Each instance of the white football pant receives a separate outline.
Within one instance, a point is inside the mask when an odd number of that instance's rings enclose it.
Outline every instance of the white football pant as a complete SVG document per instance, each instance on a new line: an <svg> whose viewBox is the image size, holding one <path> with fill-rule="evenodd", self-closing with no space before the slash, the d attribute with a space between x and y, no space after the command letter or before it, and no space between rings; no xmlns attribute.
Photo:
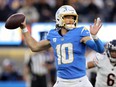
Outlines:
<svg viewBox="0 0 116 87"><path fill-rule="evenodd" d="M71 80L67 79L64 79L57 77L57 80L54 86L52 87L93 87L89 80L88 81L88 77L87 76L83 76L83 77L76 79L69 79Z"/></svg>

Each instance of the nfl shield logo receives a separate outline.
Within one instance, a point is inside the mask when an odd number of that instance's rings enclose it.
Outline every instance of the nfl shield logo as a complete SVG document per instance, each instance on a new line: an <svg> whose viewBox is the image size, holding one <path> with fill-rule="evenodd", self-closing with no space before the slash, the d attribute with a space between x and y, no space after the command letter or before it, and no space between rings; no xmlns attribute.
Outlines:
<svg viewBox="0 0 116 87"><path fill-rule="evenodd" d="M53 38L53 42L56 42L56 38Z"/></svg>

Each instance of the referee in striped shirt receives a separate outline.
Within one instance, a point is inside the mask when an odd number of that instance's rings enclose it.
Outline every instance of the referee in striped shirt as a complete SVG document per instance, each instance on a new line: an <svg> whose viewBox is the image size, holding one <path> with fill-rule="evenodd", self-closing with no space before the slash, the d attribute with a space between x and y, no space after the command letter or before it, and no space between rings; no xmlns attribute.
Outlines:
<svg viewBox="0 0 116 87"><path fill-rule="evenodd" d="M51 61L50 60L50 55L48 51L42 51L40 52L34 53L33 55L26 57L25 58L25 64L24 75L24 79L25 79L27 83L27 87L48 87L48 80L49 80L51 79L46 78L49 76L49 78L51 77L48 75L48 73L50 69L50 67L51 69L53 65Z"/></svg>

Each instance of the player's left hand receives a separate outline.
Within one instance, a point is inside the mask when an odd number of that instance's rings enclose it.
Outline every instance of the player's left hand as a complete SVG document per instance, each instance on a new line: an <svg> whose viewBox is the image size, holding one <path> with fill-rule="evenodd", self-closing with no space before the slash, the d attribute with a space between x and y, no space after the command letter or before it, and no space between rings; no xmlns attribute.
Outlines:
<svg viewBox="0 0 116 87"><path fill-rule="evenodd" d="M101 27L102 27L101 19L99 18L98 18L94 20L94 25L92 25L94 26L90 25L90 32L92 35L96 35Z"/></svg>
<svg viewBox="0 0 116 87"><path fill-rule="evenodd" d="M96 57L94 58L93 59L94 63L97 65L99 62L100 61L106 58L106 54L105 53L101 54L100 53L96 53Z"/></svg>

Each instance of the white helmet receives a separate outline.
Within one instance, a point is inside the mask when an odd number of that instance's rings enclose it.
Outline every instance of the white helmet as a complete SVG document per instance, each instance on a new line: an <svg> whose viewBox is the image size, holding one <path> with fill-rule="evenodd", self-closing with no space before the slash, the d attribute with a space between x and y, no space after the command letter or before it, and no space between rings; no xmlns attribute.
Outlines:
<svg viewBox="0 0 116 87"><path fill-rule="evenodd" d="M68 5L63 5L65 6L61 6L57 11L55 16L56 20L56 27L62 28L63 27L67 29L68 30L72 30L70 29L76 28L78 17L78 16L75 10L72 6ZM66 25L64 22L63 17L68 15L72 15L75 16L75 20L73 26L72 24L68 25L70 24Z"/></svg>

